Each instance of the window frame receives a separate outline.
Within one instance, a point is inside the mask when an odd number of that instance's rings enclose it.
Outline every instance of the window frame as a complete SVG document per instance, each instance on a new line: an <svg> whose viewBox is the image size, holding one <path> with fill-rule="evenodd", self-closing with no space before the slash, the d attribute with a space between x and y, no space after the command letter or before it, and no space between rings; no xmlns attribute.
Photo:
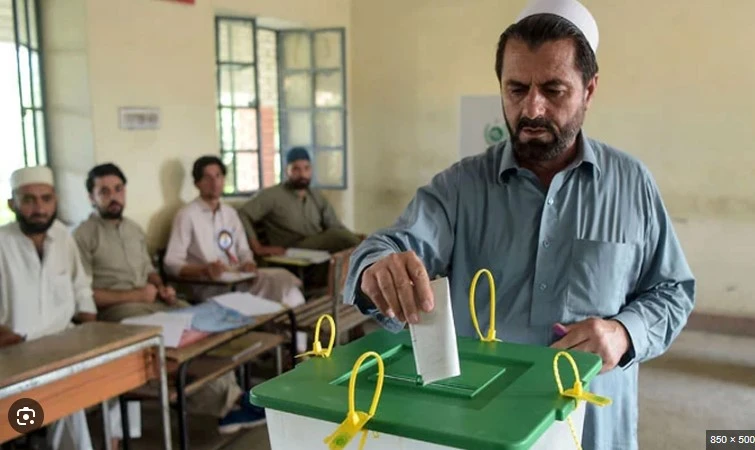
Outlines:
<svg viewBox="0 0 755 450"><path fill-rule="evenodd" d="M12 16L14 31L14 42L16 50L17 74L19 97L19 108L21 119L21 128L22 134L24 167L30 167L27 137L27 125L25 119L26 113L31 113L33 126L35 165L51 166L51 156L49 150L49 130L47 116L47 97L44 67L44 54L42 36L42 22L40 10L40 0L10 0L12 9ZM27 54L28 79L30 107L25 106L21 65L21 48L25 48ZM24 5L24 26L26 33L26 43L22 43L19 38L20 34L19 30L18 7L19 2ZM32 59L33 53L36 53L37 59L39 83L39 99L35 98L34 92L35 88ZM31 3L33 4L34 12L36 47L32 46L32 31L30 30L29 11ZM41 135L44 140L40 149L39 136L39 126L42 126L43 130ZM40 106L35 102L39 100Z"/></svg>
<svg viewBox="0 0 755 450"><path fill-rule="evenodd" d="M278 64L278 36L280 30L266 26L261 26L257 25L255 33L255 42L257 48L259 41L257 38L257 31L263 31L272 32L275 36L276 62L276 72L275 83L277 91L276 96L277 97L276 112L278 123L278 138L275 144L277 150L279 161L283 152L280 135L281 131L280 124L280 105L281 97L279 81L280 78L279 73L280 68ZM264 168L262 158L262 139L261 110L258 114L258 135L260 151L260 159L259 163L260 169L260 190L265 188L264 183ZM276 185L285 179L285 165L280 165L280 172ZM255 66L258 87L260 78L259 65ZM257 95L261 98L259 91ZM262 104L260 100L258 107Z"/></svg>
<svg viewBox="0 0 755 450"><path fill-rule="evenodd" d="M40 0L10 0L10 17L12 24L12 38L7 43L12 45L15 53L17 87L18 91L18 103L9 106L18 108L20 123L19 129L21 136L19 147L7 147L6 152L22 152L18 165L14 164L7 166L12 170L35 166L52 166L53 156L50 151L50 133L48 122L47 92L45 70L45 54L43 42L43 26ZM14 221L13 213L5 199L0 199L0 225ZM25 102L24 89L28 89L28 106ZM34 148L32 153L31 145L30 138L33 139ZM25 120L28 114L32 115L30 121ZM22 51L25 57L22 62ZM33 8L33 14L29 13ZM18 15L21 11L23 16ZM25 75L24 70L28 71Z"/></svg>
<svg viewBox="0 0 755 450"><path fill-rule="evenodd" d="M257 174L258 178L258 190L264 189L261 132L259 82L257 24L256 18L218 15L215 19L215 55L216 77L216 110L218 127L219 151L221 161L227 153L233 154L233 192L224 192L223 197L246 197L258 191L243 191L238 189L238 178L237 155L241 153L256 153L258 166ZM241 108L234 105L224 106L221 99L221 77L222 67L237 66L253 67L255 80L254 82L255 94L254 107ZM230 61L221 61L220 44L220 22L238 22L251 24L253 40L253 63L242 63ZM240 150L236 148L235 117L234 112L238 109L253 109L255 113L257 150ZM222 113L223 109L231 109L231 125L230 123L233 148L229 150L223 149L223 126Z"/></svg>
<svg viewBox="0 0 755 450"><path fill-rule="evenodd" d="M310 128L312 143L308 147L314 164L320 151L340 151L342 155L342 184L322 184L317 178L317 167L313 169L312 187L331 190L348 190L348 103L346 47L346 30L343 26L311 29L305 28L297 28L278 30L277 37L279 108L280 140L280 149L281 167L286 167L286 154L293 147L288 138L286 113L291 112L309 112L311 117ZM285 69L285 46L283 42L283 36L287 33L303 33L309 35L310 51L310 67L305 69ZM342 146L318 146L316 131L316 113L321 111L339 111L342 115ZM311 107L307 108L299 107L287 108L285 104L284 82L287 75L298 74L306 73L310 75L312 90ZM341 62L338 68L316 68L315 36L319 33L334 32L340 34L340 42ZM341 71L342 106L318 107L316 103L317 87L317 74L324 73L333 73ZM285 179L283 173L281 178Z"/></svg>
<svg viewBox="0 0 755 450"><path fill-rule="evenodd" d="M312 187L335 190L348 190L348 101L346 47L346 29L342 27L335 27L311 29L306 28L277 29L258 25L256 17L216 15L215 20L216 111L220 156L223 160L229 153L233 155L233 192L223 192L223 197L246 197L254 194L258 191L241 191L238 187L238 178L237 155L241 153L254 153L250 150L241 150L236 148L235 121L234 111L241 108L234 105L226 106L221 103L221 75L223 67L232 66L244 66L253 67L254 71L255 101L253 107L247 108L255 110L257 137L258 190L265 189L262 133L259 55L259 30L275 32L276 59L276 67L278 137L276 144L281 171L279 181L285 181L286 155L290 147L287 130L287 112L305 111L310 113L310 130L312 138L311 145L307 146L310 151L314 164L320 151L327 152L337 151L341 153L342 163L341 184L322 184L317 178L317 168L313 172ZM221 23L239 22L251 24L254 42L252 63L242 63L221 60L220 41ZM304 33L308 35L310 47L310 67L305 69L286 69L284 64L285 60L285 47L283 43L285 33ZM311 80L311 108L286 108L284 82L287 74L308 73ZM316 68L315 38L317 33L338 32L340 39L340 66L331 68ZM317 112L336 111L341 113L341 146L317 146ZM321 73L333 73L341 71L341 90L342 104L338 106L318 107L316 103L317 87L317 75ZM223 136L227 126L231 126L232 149L223 149ZM231 109L231 124L224 127L222 112L224 110Z"/></svg>

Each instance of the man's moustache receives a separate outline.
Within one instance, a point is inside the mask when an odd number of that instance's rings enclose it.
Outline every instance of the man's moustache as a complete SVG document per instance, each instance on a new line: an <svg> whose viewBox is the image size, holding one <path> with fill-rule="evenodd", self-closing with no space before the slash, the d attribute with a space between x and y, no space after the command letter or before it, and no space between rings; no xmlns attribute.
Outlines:
<svg viewBox="0 0 755 450"><path fill-rule="evenodd" d="M556 133L555 127L553 126L552 122L542 117L540 117L533 119L525 118L521 118L517 126L517 134L520 134L524 128L543 128L555 135Z"/></svg>

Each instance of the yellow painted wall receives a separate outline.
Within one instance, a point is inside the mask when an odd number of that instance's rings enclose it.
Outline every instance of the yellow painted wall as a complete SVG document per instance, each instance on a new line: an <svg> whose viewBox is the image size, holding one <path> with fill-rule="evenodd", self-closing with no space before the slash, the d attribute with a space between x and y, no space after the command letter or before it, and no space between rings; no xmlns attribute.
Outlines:
<svg viewBox="0 0 755 450"><path fill-rule="evenodd" d="M626 150L642 159L654 173L671 213L678 219L677 230L700 283L699 310L755 314L755 283L751 274L755 271L755 153L750 148L755 139L755 95L749 87L755 76L755 61L750 55L755 32L750 23L755 14L755 2L748 0L698 0L610 2L603 0L584 0L598 21L601 35L598 57L601 76L597 96L586 121L587 134ZM356 227L368 231L391 223L414 194L415 189L458 158L458 103L461 95L498 93L498 86L493 69L496 40L526 2L491 0L352 0L352 66L354 161Z"/></svg>
<svg viewBox="0 0 755 450"><path fill-rule="evenodd" d="M461 95L498 93L492 62L498 36L523 6L526 0L198 0L194 7L163 0L68 0L65 9L59 0L44 0L52 151L64 198L62 216L71 221L80 220L89 210L83 186L84 174L95 163L115 161L130 175L128 215L147 229L151 247L163 245L174 210L195 195L188 171L197 155L216 152L213 16L217 13L278 18L311 27L347 26L347 63L349 111L349 190L330 194L346 222L365 232L392 223L419 186L458 158L458 102ZM750 280L755 269L755 154L748 149L755 137L752 89L748 89L755 72L749 49L755 35L747 20L755 15L755 2L748 0L695 0L614 2L584 0L599 21L601 81L586 124L587 133L639 156L656 175L700 285L699 310L755 314L755 284ZM129 132L118 130L117 111L119 106L156 106L162 110L161 130Z"/></svg>
<svg viewBox="0 0 755 450"><path fill-rule="evenodd" d="M181 204L197 195L190 176L191 163L202 154L217 154L214 21L215 14L278 18L306 27L347 27L350 20L349 0L199 0L192 6L165 0L71 0L81 2L80 14L75 21L86 32L77 42L86 61L84 99L68 100L89 111L89 127L73 137L59 116L64 112L52 112L52 139L64 143L52 151L65 166L56 168L59 177L71 181L63 184L63 189L70 193L63 202L65 219L74 222L82 219L89 210L83 182L87 170L94 164L110 161L117 163L129 177L127 215L146 228L152 249L164 245L173 214ZM118 108L124 106L160 107L162 124L158 131L125 131L118 128ZM59 20L53 12L60 8L58 0L45 0L48 22L53 31L47 38L49 45L61 47L62 36L73 29L70 22ZM64 92L68 85L77 86L81 70L71 70L70 62L51 68L48 78ZM350 192L337 191L330 195L337 209L350 221Z"/></svg>

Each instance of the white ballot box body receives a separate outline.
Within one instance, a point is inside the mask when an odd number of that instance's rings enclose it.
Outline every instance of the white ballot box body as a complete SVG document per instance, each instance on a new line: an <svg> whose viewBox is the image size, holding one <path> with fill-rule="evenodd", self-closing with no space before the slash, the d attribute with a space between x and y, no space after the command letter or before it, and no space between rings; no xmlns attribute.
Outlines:
<svg viewBox="0 0 755 450"><path fill-rule="evenodd" d="M266 409L267 424L271 450L301 450L326 449L327 447L323 440L334 431L338 424L304 416L270 409ZM456 448L383 433L374 434L371 430L368 434L364 450L443 450ZM575 444L567 421L555 421L547 431L527 450L575 450ZM569 415L581 442L585 411L585 402L580 402L579 407ZM361 437L360 432L345 449L358 449L358 444Z"/></svg>

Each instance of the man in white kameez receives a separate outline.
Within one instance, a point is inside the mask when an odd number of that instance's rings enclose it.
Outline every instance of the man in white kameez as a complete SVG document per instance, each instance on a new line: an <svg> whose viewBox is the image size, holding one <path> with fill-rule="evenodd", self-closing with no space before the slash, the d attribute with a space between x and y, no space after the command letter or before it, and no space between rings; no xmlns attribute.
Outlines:
<svg viewBox="0 0 755 450"><path fill-rule="evenodd" d="M190 279L218 279L225 271L234 270L257 273L251 282L239 287L239 291L246 290L255 295L294 307L306 302L300 289L301 281L285 269L273 268L257 269L242 223L236 210L220 201L225 183L226 168L218 157L204 155L194 163L192 174L199 196L180 210L175 216L164 260L165 268L169 275ZM194 285L191 292L193 299L203 301L226 290L223 286L204 286Z"/></svg>
<svg viewBox="0 0 755 450"><path fill-rule="evenodd" d="M0 347L57 333L82 322L95 321L96 309L89 280L83 269L76 244L63 224L56 219L57 203L52 172L49 168L39 166L16 170L11 177L12 197L9 201L9 207L15 213L17 220L0 228ZM84 411L79 411L50 425L47 436L50 449L89 450L93 448Z"/></svg>
<svg viewBox="0 0 755 450"><path fill-rule="evenodd" d="M279 268L257 268L243 225L235 208L220 202L225 184L226 167L217 156L202 156L193 165L192 176L199 193L198 197L178 211L174 219L164 261L164 268L169 275L186 279L219 279L225 271L253 272L256 276L252 281L239 285L238 291L246 291L263 298L279 302L291 308L304 304L305 299L301 291L301 281L287 270ZM204 301L228 290L224 286L192 285L189 294L194 301ZM298 332L296 338L298 351L306 351L307 333Z"/></svg>

